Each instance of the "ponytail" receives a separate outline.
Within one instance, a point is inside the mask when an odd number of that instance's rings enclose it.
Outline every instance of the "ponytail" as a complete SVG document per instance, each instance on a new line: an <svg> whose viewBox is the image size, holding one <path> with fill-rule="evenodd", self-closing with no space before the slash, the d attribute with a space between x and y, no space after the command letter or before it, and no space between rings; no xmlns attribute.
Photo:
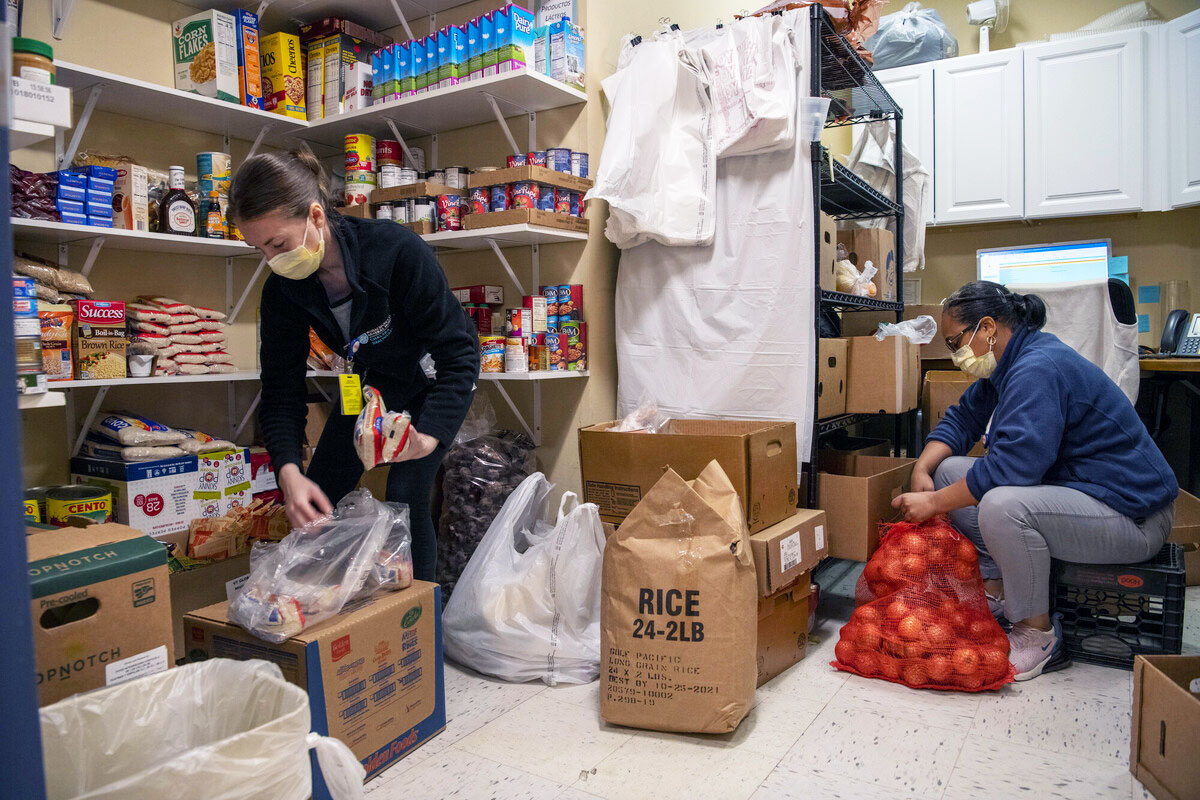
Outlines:
<svg viewBox="0 0 1200 800"><path fill-rule="evenodd" d="M239 223L280 209L288 217L304 217L313 203L319 203L328 214L333 204L324 170L312 151L304 144L287 154L276 153L259 154L245 161L237 171L230 186L227 215Z"/></svg>
<svg viewBox="0 0 1200 800"><path fill-rule="evenodd" d="M989 316L1010 328L1026 327L1036 330L1043 328L1046 321L1046 307L1042 298L1033 294L1024 295L1012 292L1002 285L988 281L977 281L965 285L951 295L945 303L945 308L958 321L967 326L975 326L982 319Z"/></svg>

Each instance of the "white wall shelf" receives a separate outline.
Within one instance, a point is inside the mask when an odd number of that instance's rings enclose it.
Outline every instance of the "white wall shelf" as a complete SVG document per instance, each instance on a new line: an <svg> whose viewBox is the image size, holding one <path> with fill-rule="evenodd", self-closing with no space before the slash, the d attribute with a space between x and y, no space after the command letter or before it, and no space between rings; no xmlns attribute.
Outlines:
<svg viewBox="0 0 1200 800"><path fill-rule="evenodd" d="M491 248L490 240L502 247L523 246L570 242L587 242L588 233L561 230L522 223L514 225L500 226L468 231L444 231L422 236L423 240L432 246L452 250L464 251L487 250Z"/></svg>
<svg viewBox="0 0 1200 800"><path fill-rule="evenodd" d="M589 371L536 371L524 373L480 373L479 379L486 381L514 381L525 382L580 378L585 378L589 377Z"/></svg>
<svg viewBox="0 0 1200 800"><path fill-rule="evenodd" d="M54 126L46 124L17 119L13 119L9 132L9 147L10 151L35 145L43 141L53 139L55 132Z"/></svg>
<svg viewBox="0 0 1200 800"><path fill-rule="evenodd" d="M18 408L21 410L38 409L64 406L66 401L65 396L62 392L53 391L31 394L18 394Z"/></svg>
<svg viewBox="0 0 1200 800"><path fill-rule="evenodd" d="M348 18L371 30L382 31L395 27L401 24L391 3L381 0L271 0L262 12L261 29L271 31L283 29L284 23L308 22L330 16ZM396 0L399 8L410 21L465 4L466 0ZM214 9L228 12L240 8L254 9L254 4L238 0L180 0L182 4L203 10Z"/></svg>
<svg viewBox="0 0 1200 800"><path fill-rule="evenodd" d="M108 249L219 257L259 256L258 251L241 241L211 239L80 225L54 221L12 218L13 238L17 241L29 241L61 245L82 245L89 244L98 239L103 239Z"/></svg>
<svg viewBox="0 0 1200 800"><path fill-rule="evenodd" d="M56 389L67 389L157 385L171 385L197 383L252 381L259 381L260 373L256 371L238 371L240 372L213 374L161 376L152 377L112 379L56 381L50 384ZM309 378L328 377L336 377L337 373L328 371L310 371L306 372Z"/></svg>

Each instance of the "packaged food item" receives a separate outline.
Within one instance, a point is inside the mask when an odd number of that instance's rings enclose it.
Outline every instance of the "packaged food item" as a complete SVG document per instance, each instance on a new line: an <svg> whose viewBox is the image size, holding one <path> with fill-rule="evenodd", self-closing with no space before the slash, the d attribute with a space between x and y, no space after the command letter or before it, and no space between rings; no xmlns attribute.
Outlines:
<svg viewBox="0 0 1200 800"><path fill-rule="evenodd" d="M232 442L216 438L196 430L183 428L174 429L186 438L177 445L184 451L192 454L218 452L232 450L236 447Z"/></svg>
<svg viewBox="0 0 1200 800"><path fill-rule="evenodd" d="M61 305L47 304L38 302L38 316L41 333L41 348L43 368L48 381L71 380L74 376L71 342L74 319L74 311L70 305Z"/></svg>
<svg viewBox="0 0 1200 800"><path fill-rule="evenodd" d="M158 216L160 233L169 233L177 235L192 236L196 234L196 209L194 203L186 191L184 185L184 168L180 166L171 166L168 192L160 199Z"/></svg>
<svg viewBox="0 0 1200 800"><path fill-rule="evenodd" d="M504 373L521 373L529 371L528 352L526 341L522 336L506 338L504 365Z"/></svg>
<svg viewBox="0 0 1200 800"><path fill-rule="evenodd" d="M291 34L280 32L262 38L260 44L261 56L262 87L265 110L295 119L307 119L305 84L299 38Z"/></svg>
<svg viewBox="0 0 1200 800"><path fill-rule="evenodd" d="M547 156L546 151L532 151L526 154L526 166L537 166L544 167L546 166Z"/></svg>
<svg viewBox="0 0 1200 800"><path fill-rule="evenodd" d="M481 372L490 373L497 373L504 372L504 365L506 341L504 336L480 336L481 358Z"/></svg>
<svg viewBox="0 0 1200 800"><path fill-rule="evenodd" d="M538 208L539 200L539 184L531 181L520 181L512 184L512 207L517 208L534 209Z"/></svg>
<svg viewBox="0 0 1200 800"><path fill-rule="evenodd" d="M342 113L370 107L372 98L373 84L369 55L367 61L353 60L343 66L342 93L340 109Z"/></svg>
<svg viewBox="0 0 1200 800"><path fill-rule="evenodd" d="M73 331L73 355L77 380L126 378L126 349L128 342L125 328L126 324L124 302L115 301L80 300L73 303L75 315L75 325Z"/></svg>
<svg viewBox="0 0 1200 800"><path fill-rule="evenodd" d="M358 133L360 134L349 134L344 137L345 167L347 171L374 171L376 163L376 145L374 136Z"/></svg>
<svg viewBox="0 0 1200 800"><path fill-rule="evenodd" d="M437 88L447 88L467 80L469 73L469 60L467 54L467 37L465 28L458 26L446 26L437 33L439 60ZM465 185L457 188L466 188Z"/></svg>
<svg viewBox="0 0 1200 800"><path fill-rule="evenodd" d="M589 177L589 163L588 154L583 152L571 151L571 174L577 177L585 178Z"/></svg>
<svg viewBox="0 0 1200 800"><path fill-rule="evenodd" d="M12 76L35 83L50 85L55 83L56 70L53 60L53 51L50 45L34 39L14 35L11 42L12 52Z"/></svg>
<svg viewBox="0 0 1200 800"><path fill-rule="evenodd" d="M558 290L558 313L560 317L572 320L580 320L583 314L582 285L559 285Z"/></svg>
<svg viewBox="0 0 1200 800"><path fill-rule="evenodd" d="M490 196L489 209L493 212L504 211L513 207L512 184L502 184L490 187Z"/></svg>
<svg viewBox="0 0 1200 800"><path fill-rule="evenodd" d="M555 209L556 195L556 191L554 187L548 184L541 184L537 184L538 199L536 207L540 210L550 213L554 213Z"/></svg>
<svg viewBox="0 0 1200 800"><path fill-rule="evenodd" d="M549 148L546 152L546 166L551 169L560 172L571 174L572 158L572 151L568 148Z"/></svg>
<svg viewBox="0 0 1200 800"><path fill-rule="evenodd" d="M458 231L462 230L461 209L461 198L457 195L439 195L436 197L438 230Z"/></svg>
<svg viewBox="0 0 1200 800"><path fill-rule="evenodd" d="M571 23L570 19L564 17L549 27L550 77L582 91L585 87L585 50L582 29Z"/></svg>
<svg viewBox="0 0 1200 800"><path fill-rule="evenodd" d="M380 464L395 462L410 445L411 418L408 412L388 412L381 395L374 387L366 386L363 391L364 407L355 423L354 440L356 450L365 469L369 470Z"/></svg>
<svg viewBox="0 0 1200 800"><path fill-rule="evenodd" d="M528 166L526 154L522 153L507 156L506 161L506 168L510 169L517 167Z"/></svg>
<svg viewBox="0 0 1200 800"><path fill-rule="evenodd" d="M242 105L252 108L261 109L263 105L261 77L261 68L259 44L259 19L253 12L235 8L232 12L235 24L235 43L237 55L239 98Z"/></svg>
<svg viewBox="0 0 1200 800"><path fill-rule="evenodd" d="M218 11L207 11L175 22L172 26L176 89L235 103L239 103L238 68L235 19L232 15Z"/></svg>
<svg viewBox="0 0 1200 800"><path fill-rule="evenodd" d="M86 524L111 522L113 518L113 509L112 494L107 490L96 486L78 485L48 487L46 494L47 523L59 527L66 527L72 524L73 519L86 520Z"/></svg>
<svg viewBox="0 0 1200 800"><path fill-rule="evenodd" d="M557 332L548 332L545 337L549 371L566 371L568 368L566 342L566 337Z"/></svg>

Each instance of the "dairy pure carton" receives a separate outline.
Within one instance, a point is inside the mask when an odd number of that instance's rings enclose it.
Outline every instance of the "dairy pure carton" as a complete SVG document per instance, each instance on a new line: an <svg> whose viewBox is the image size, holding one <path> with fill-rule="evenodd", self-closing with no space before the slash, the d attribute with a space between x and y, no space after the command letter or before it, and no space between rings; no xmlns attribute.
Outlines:
<svg viewBox="0 0 1200 800"><path fill-rule="evenodd" d="M466 62L463 67L468 81L482 76L482 63L480 58L479 64L480 68L477 76L472 66L476 59L481 53L479 48L481 40L480 33L480 20L476 18L469 21L465 26L466 40Z"/></svg>
<svg viewBox="0 0 1200 800"><path fill-rule="evenodd" d="M487 77L499 74L499 62L505 47L510 43L511 29L511 23L510 6L503 6L490 12L493 29L489 48L484 57L484 76Z"/></svg>
<svg viewBox="0 0 1200 800"><path fill-rule="evenodd" d="M83 380L118 379L126 377L126 350L128 343L125 326L125 302L116 301L78 300L73 302L76 317L73 332L73 344L76 379Z"/></svg>
<svg viewBox="0 0 1200 800"><path fill-rule="evenodd" d="M469 75L472 80L484 77L486 63L488 59L488 54L493 52L494 26L490 12L479 17L477 21L479 29L478 42L474 52L469 58ZM492 60L494 64L494 54Z"/></svg>
<svg viewBox="0 0 1200 800"><path fill-rule="evenodd" d="M432 33L423 40L425 56L424 69L424 80L425 92L436 90L439 77L440 63L437 41L437 33Z"/></svg>
<svg viewBox="0 0 1200 800"><path fill-rule="evenodd" d="M456 85L468 79L467 35L463 28L455 26L449 26L439 31L439 56L440 62L438 88L445 88Z"/></svg>
<svg viewBox="0 0 1200 800"><path fill-rule="evenodd" d="M517 5L510 5L503 9L507 26L502 41L497 36L497 74L502 74L523 69L534 65L534 15Z"/></svg>

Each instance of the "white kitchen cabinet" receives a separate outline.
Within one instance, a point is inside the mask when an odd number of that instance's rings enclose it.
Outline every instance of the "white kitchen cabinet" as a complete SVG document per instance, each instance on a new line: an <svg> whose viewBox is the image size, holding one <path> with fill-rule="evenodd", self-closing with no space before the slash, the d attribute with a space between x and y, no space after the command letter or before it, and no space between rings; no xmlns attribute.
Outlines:
<svg viewBox="0 0 1200 800"><path fill-rule="evenodd" d="M934 62L934 179L935 217L938 224L1017 219L1024 215L1023 173L1024 159L1022 80L1023 63L1020 50L1005 50Z"/></svg>
<svg viewBox="0 0 1200 800"><path fill-rule="evenodd" d="M933 62L919 64L878 71L874 75L903 111L902 132L904 146L916 156L927 170L933 172L934 144L933 122L934 116ZM857 125L853 127L853 138L856 143L865 130L865 126Z"/></svg>
<svg viewBox="0 0 1200 800"><path fill-rule="evenodd" d="M1145 33L1139 29L1024 48L1025 140L1025 215L1030 218L1138 211L1143 209L1146 182Z"/></svg>
<svg viewBox="0 0 1200 800"><path fill-rule="evenodd" d="M1167 188L1169 206L1180 207L1200 203L1200 11L1194 11L1166 24L1167 92L1164 121L1168 129Z"/></svg>

